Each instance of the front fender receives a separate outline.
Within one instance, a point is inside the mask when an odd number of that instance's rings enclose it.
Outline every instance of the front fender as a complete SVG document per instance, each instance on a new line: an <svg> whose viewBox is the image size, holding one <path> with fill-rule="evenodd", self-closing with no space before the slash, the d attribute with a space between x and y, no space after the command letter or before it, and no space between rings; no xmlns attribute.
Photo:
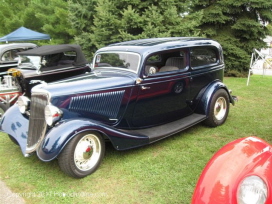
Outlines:
<svg viewBox="0 0 272 204"><path fill-rule="evenodd" d="M199 179L192 198L192 204L202 204L206 203L213 204L237 203L237 192L240 182L247 177L254 175L260 177L266 184L268 188L268 194L266 203L272 203L271 187L272 185L272 150L271 146L261 139L254 137L249 137L236 140L226 145L217 152L208 163L204 169Z"/></svg>
<svg viewBox="0 0 272 204"><path fill-rule="evenodd" d="M15 104L12 106L6 111L1 119L0 124L0 131L4 132L14 138L17 142L20 147L22 152L24 156L27 156L26 151L27 142L28 124L28 118L21 114L17 105L18 104Z"/></svg>
<svg viewBox="0 0 272 204"><path fill-rule="evenodd" d="M52 128L46 135L42 143L37 150L37 154L39 158L43 161L50 161L57 157L68 142L74 137L80 133L88 131L96 131L107 137L111 142L115 148L119 150L123 150L137 147L149 144L149 139L147 136L139 135L133 135L123 130L120 130L110 126L93 121L82 118L77 119L64 121Z"/></svg>
<svg viewBox="0 0 272 204"><path fill-rule="evenodd" d="M215 81L210 84L204 89L199 93L196 99L199 101L197 106L195 112L199 114L203 114L207 115L209 111L211 100L213 95L220 89L224 89L227 93L229 97L229 102L233 104L234 106L235 102L235 101L231 95L225 84L220 81Z"/></svg>

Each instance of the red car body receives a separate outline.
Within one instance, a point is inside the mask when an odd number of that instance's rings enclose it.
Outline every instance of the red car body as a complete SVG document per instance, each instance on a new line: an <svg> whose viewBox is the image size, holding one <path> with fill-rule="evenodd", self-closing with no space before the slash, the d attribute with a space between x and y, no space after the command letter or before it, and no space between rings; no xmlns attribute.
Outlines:
<svg viewBox="0 0 272 204"><path fill-rule="evenodd" d="M267 188L266 204L272 203L271 189L272 187L272 146L261 139L256 137L250 137L246 138L242 138L234 141L226 145L217 152L208 163L204 169L199 179L192 198L192 204L224 204L228 203L233 204L239 203L237 200L237 192L242 181L249 176L257 176L263 181Z"/></svg>

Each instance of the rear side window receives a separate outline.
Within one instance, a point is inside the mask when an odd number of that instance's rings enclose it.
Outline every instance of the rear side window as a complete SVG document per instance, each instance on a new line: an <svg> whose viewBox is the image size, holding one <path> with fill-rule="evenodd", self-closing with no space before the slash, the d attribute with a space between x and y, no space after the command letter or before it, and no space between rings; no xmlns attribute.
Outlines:
<svg viewBox="0 0 272 204"><path fill-rule="evenodd" d="M147 63L151 63L160 62L161 60L161 55L157 54L155 55L153 55L147 59Z"/></svg>
<svg viewBox="0 0 272 204"><path fill-rule="evenodd" d="M218 62L218 53L217 49L216 49L209 47L198 47L196 48L191 48L190 57L191 67L198 67L210 65Z"/></svg>

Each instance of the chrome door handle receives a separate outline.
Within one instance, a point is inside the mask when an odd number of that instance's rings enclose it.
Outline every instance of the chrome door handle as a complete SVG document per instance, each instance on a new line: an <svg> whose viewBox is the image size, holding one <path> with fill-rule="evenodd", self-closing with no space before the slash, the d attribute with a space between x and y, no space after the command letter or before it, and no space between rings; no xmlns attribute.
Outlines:
<svg viewBox="0 0 272 204"><path fill-rule="evenodd" d="M142 90L150 89L150 87L142 86L141 87Z"/></svg>

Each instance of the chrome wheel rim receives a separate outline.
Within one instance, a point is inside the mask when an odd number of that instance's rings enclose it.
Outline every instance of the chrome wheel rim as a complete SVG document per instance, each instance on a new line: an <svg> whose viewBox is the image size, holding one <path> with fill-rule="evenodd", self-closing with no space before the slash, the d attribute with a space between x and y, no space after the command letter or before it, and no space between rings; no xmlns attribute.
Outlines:
<svg viewBox="0 0 272 204"><path fill-rule="evenodd" d="M101 144L99 139L96 135L90 134L88 134L81 138L77 144L74 153L74 160L76 167L82 171L87 171L94 167L97 163L98 162L101 155Z"/></svg>
<svg viewBox="0 0 272 204"><path fill-rule="evenodd" d="M224 117L226 113L227 109L227 105L226 101L224 97L220 97L216 100L214 108L214 115L217 120L222 120Z"/></svg>

